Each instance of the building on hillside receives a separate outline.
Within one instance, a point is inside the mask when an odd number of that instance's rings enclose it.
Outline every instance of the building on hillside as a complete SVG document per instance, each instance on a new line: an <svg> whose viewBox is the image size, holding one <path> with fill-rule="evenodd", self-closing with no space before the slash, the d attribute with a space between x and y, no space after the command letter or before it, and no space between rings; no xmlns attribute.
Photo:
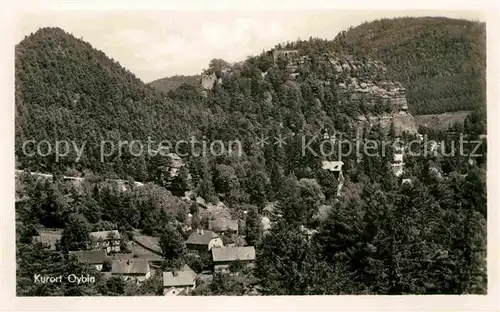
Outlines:
<svg viewBox="0 0 500 312"><path fill-rule="evenodd" d="M95 249L103 249L107 252L120 252L120 248L121 238L120 234L118 230L113 230L111 231L105 231L91 232L90 234L91 238L95 241Z"/></svg>
<svg viewBox="0 0 500 312"><path fill-rule="evenodd" d="M33 236L33 241L35 242L39 242L43 244L48 247L48 249L52 250L56 250L56 246L61 239L62 235L62 230L55 230L53 231L45 230L39 232L39 235L35 236Z"/></svg>
<svg viewBox="0 0 500 312"><path fill-rule="evenodd" d="M209 229L217 233L224 234L238 234L238 220L234 220L225 218L222 218L214 220L209 220Z"/></svg>
<svg viewBox="0 0 500 312"><path fill-rule="evenodd" d="M223 247L223 243L220 237L215 232L208 230L198 229L191 234L186 241L186 246L188 249L202 251L209 251L215 247Z"/></svg>
<svg viewBox="0 0 500 312"><path fill-rule="evenodd" d="M227 271L231 263L238 261L246 265L253 266L256 258L255 248L252 246L247 246L243 247L232 247L212 248L212 258L214 266L214 271Z"/></svg>
<svg viewBox="0 0 500 312"><path fill-rule="evenodd" d="M141 259L129 259L127 260L113 260L112 263L111 274L114 276L119 276L126 280L134 280L138 282L142 282L147 279L151 277L151 269L148 261Z"/></svg>
<svg viewBox="0 0 500 312"><path fill-rule="evenodd" d="M105 250L87 250L85 251L70 251L69 254L75 256L79 262L87 264L95 267L96 270L101 271L103 267L104 261L105 263L108 259L107 255Z"/></svg>
<svg viewBox="0 0 500 312"><path fill-rule="evenodd" d="M299 56L299 54L298 50L292 49L277 49L273 51L273 57L275 62L280 58L285 59L283 60L291 61L298 60Z"/></svg>
<svg viewBox="0 0 500 312"><path fill-rule="evenodd" d="M197 274L187 265L184 265L182 269L175 271L163 272L163 294L166 296L176 296L180 295L187 294L191 291L196 288L196 278Z"/></svg>

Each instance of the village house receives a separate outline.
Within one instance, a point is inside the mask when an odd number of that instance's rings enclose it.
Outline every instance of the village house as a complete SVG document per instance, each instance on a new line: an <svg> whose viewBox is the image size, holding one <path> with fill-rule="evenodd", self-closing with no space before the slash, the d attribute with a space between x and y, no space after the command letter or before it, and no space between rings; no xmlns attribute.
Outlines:
<svg viewBox="0 0 500 312"><path fill-rule="evenodd" d="M91 266L94 266L96 270L100 271L103 269L103 265L108 259L105 250L88 250L84 251L70 251L69 254L75 256L79 262L87 264Z"/></svg>
<svg viewBox="0 0 500 312"><path fill-rule="evenodd" d="M222 247L223 243L221 239L215 232L208 230L199 229L190 234L186 242L186 247L191 250L206 251L210 251L214 247Z"/></svg>
<svg viewBox="0 0 500 312"><path fill-rule="evenodd" d="M196 287L196 278L197 274L187 265L184 265L182 269L175 271L163 272L163 294L166 296L175 296L180 295L187 294Z"/></svg>
<svg viewBox="0 0 500 312"><path fill-rule="evenodd" d="M239 261L244 264L249 266L253 266L256 258L255 248L252 246L247 246L243 247L232 247L212 248L212 258L214 266L214 271L227 271L229 266L232 262Z"/></svg>
<svg viewBox="0 0 500 312"><path fill-rule="evenodd" d="M222 218L214 220L209 220L209 229L217 233L224 234L238 234L238 220L233 220L225 218Z"/></svg>
<svg viewBox="0 0 500 312"><path fill-rule="evenodd" d="M91 238L95 241L95 249L104 249L107 253L114 252L120 252L120 246L121 238L120 234L118 230L111 231L105 231L91 232L90 234Z"/></svg>
<svg viewBox="0 0 500 312"><path fill-rule="evenodd" d="M138 282L142 282L147 279L151 277L151 269L149 264L147 260L141 259L128 259L126 260L113 260L111 264L112 264L111 273L114 276L119 276L126 280L135 280Z"/></svg>

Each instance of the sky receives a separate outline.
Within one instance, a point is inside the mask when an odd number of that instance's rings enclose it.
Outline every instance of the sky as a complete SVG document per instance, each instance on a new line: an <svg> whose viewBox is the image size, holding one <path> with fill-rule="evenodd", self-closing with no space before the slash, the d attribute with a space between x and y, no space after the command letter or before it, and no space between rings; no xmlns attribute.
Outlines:
<svg viewBox="0 0 500 312"><path fill-rule="evenodd" d="M59 27L79 38L88 42L95 48L99 49L128 69L145 82L174 75L187 75L198 74L207 67L210 60L214 58L220 58L230 62L236 62L274 47L277 43L302 39L307 39L311 36L332 39L341 31L372 20L402 16L442 16L484 21L481 13L472 11L358 11L351 10L344 11L324 10L307 10L197 11L44 11L22 14L18 19L16 38L18 42L31 33L42 27Z"/></svg>

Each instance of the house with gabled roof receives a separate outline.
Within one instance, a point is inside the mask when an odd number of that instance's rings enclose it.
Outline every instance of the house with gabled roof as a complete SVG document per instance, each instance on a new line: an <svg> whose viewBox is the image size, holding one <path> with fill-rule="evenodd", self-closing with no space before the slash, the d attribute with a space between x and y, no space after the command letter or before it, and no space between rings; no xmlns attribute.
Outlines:
<svg viewBox="0 0 500 312"><path fill-rule="evenodd" d="M121 238L120 234L118 230L114 230L110 231L99 231L90 233L90 237L94 240L95 244L94 247L97 249L104 249L107 253L112 252L120 252L120 248Z"/></svg>
<svg viewBox="0 0 500 312"><path fill-rule="evenodd" d="M180 295L187 294L196 287L196 278L197 274L187 265L184 265L180 270L176 270L165 272L163 272L163 294L166 296L175 296Z"/></svg>
<svg viewBox="0 0 500 312"><path fill-rule="evenodd" d="M105 263L108 259L107 255L105 251L106 250L86 250L82 251L70 251L69 254L75 256L78 261L95 267L98 271L101 271L103 267L104 261Z"/></svg>
<svg viewBox="0 0 500 312"><path fill-rule="evenodd" d="M212 258L214 266L214 271L226 271L232 262L238 261L246 265L253 265L256 258L256 254L254 246L247 246L243 247L230 247L212 248Z"/></svg>
<svg viewBox="0 0 500 312"><path fill-rule="evenodd" d="M186 246L188 249L202 251L209 251L215 247L222 247L223 243L220 237L215 232L208 230L198 229L191 234L186 241Z"/></svg>
<svg viewBox="0 0 500 312"><path fill-rule="evenodd" d="M111 264L111 274L114 276L119 276L127 280L136 280L137 282L141 282L151 277L151 271L150 266L148 261L143 259L128 259L126 260L113 260Z"/></svg>

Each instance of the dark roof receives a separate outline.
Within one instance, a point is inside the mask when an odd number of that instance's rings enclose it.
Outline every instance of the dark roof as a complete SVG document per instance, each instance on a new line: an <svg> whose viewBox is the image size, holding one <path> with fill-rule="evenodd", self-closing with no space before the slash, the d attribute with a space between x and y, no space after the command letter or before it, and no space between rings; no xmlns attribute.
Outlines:
<svg viewBox="0 0 500 312"><path fill-rule="evenodd" d="M186 242L186 244L203 245L208 245L213 238L218 238L219 236L215 233L213 231L207 230L195 230L189 237Z"/></svg>
<svg viewBox="0 0 500 312"><path fill-rule="evenodd" d="M214 220L210 220L209 223L209 229L215 231L228 231L226 230L234 231L238 231L238 221L225 218L221 218L221 219Z"/></svg>
<svg viewBox="0 0 500 312"><path fill-rule="evenodd" d="M70 251L69 253L73 255L75 255L79 262L81 262L91 264L100 264L104 263L107 259L107 256L105 250L89 250L87 251Z"/></svg>
<svg viewBox="0 0 500 312"><path fill-rule="evenodd" d="M255 260L256 256L255 255L255 248L252 246L247 246L243 247L226 247L212 248L212 257L214 262L233 261L240 260L244 261L247 260Z"/></svg>
<svg viewBox="0 0 500 312"><path fill-rule="evenodd" d="M196 277L196 273L188 266L184 265L182 269L174 272L172 271L167 272L163 272L163 287L168 287L191 286L195 284Z"/></svg>
<svg viewBox="0 0 500 312"><path fill-rule="evenodd" d="M128 260L112 260L112 268L111 270L112 274L146 274L149 270L149 262L142 259L130 259Z"/></svg>

